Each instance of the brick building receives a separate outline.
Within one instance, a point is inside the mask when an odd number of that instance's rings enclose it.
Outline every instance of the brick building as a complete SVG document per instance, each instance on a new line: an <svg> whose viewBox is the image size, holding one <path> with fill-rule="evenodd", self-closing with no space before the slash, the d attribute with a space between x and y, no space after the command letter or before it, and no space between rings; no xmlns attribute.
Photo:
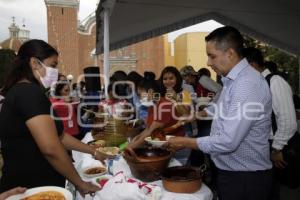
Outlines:
<svg viewBox="0 0 300 200"><path fill-rule="evenodd" d="M60 54L60 58L59 71L66 75L71 74L75 77L83 73L83 68L93 65L98 65L100 68L100 72L103 73L103 62L102 55L97 56L94 54L96 42L96 22L94 13L93 13L80 23L78 20L79 0L45 0L47 11L48 42L56 48ZM118 70L122 70L126 72L136 71L142 74L146 70L155 72L158 76L161 70L165 66L166 42L166 36L161 36L110 52L110 74Z"/></svg>

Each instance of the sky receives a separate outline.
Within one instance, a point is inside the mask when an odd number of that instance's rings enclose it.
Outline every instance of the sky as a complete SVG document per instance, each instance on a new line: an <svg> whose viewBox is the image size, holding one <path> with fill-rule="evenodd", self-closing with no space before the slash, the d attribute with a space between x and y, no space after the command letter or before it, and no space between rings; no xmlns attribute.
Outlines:
<svg viewBox="0 0 300 200"><path fill-rule="evenodd" d="M46 8L44 0L0 0L0 42L8 38L9 34L8 28L12 22L13 15L16 19L16 24L20 27L23 23L23 19L25 19L25 23L26 27L30 30L30 38L40 39L47 40L47 21ZM80 0L79 16L79 20L82 20L95 10L98 0Z"/></svg>
<svg viewBox="0 0 300 200"><path fill-rule="evenodd" d="M224 26L223 25L213 20L210 20L203 22L189 27L172 32L168 34L168 41L171 42L175 39L180 35L184 33L191 32L210 32L217 28L222 27L220 26Z"/></svg>
<svg viewBox="0 0 300 200"><path fill-rule="evenodd" d="M1 42L9 37L9 33L8 28L12 22L12 17L14 16L17 25L22 26L24 19L25 21L26 28L30 30L30 38L41 39L47 41L47 23L46 8L44 0L0 0L0 42ZM223 25L211 20L177 31L173 32L168 35L169 41L173 41L176 37L183 33L188 32L195 32L200 31L209 32ZM79 20L83 20L85 18L90 14L95 11L98 0L81 0L80 2L79 15L78 13Z"/></svg>

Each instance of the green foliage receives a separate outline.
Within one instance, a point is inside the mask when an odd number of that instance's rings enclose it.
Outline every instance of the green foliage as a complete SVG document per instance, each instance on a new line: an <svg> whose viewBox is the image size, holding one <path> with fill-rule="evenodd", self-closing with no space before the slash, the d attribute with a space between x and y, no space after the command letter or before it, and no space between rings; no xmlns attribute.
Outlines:
<svg viewBox="0 0 300 200"><path fill-rule="evenodd" d="M12 61L15 57L16 56L14 51L9 49L0 49L0 87L2 86L5 72L11 63Z"/></svg>
<svg viewBox="0 0 300 200"><path fill-rule="evenodd" d="M299 90L299 65L298 58L294 55L293 55L264 43L260 41L254 39L248 36L244 36L245 40L245 43L246 47L254 47L260 49L263 53L266 61L271 61L275 62L278 66L278 70L280 71L288 74L288 81L292 88L294 93L298 94Z"/></svg>

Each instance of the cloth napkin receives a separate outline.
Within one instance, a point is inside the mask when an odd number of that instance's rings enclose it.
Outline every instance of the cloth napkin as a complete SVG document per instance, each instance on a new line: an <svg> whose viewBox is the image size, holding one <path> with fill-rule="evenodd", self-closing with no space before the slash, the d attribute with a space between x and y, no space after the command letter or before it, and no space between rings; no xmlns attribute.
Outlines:
<svg viewBox="0 0 300 200"><path fill-rule="evenodd" d="M101 191L97 192L95 196L94 195L94 200L159 200L161 196L161 188L157 186L152 184L148 184L132 178L129 178L121 171L114 176L105 183Z"/></svg>

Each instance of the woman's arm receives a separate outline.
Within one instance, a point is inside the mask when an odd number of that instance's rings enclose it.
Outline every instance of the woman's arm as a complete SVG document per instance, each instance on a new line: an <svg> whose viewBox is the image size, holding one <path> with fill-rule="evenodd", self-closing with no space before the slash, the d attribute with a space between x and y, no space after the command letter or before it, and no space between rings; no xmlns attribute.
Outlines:
<svg viewBox="0 0 300 200"><path fill-rule="evenodd" d="M175 89L169 88L168 90L167 88L166 99L174 104L176 111L176 112L179 116L177 117L187 116L191 115L190 114L192 103L192 101L186 101L186 96L189 96L190 94L188 91L184 90L182 92L183 99L179 99L177 93L173 90ZM182 100L184 99L185 101Z"/></svg>
<svg viewBox="0 0 300 200"><path fill-rule="evenodd" d="M41 152L48 161L53 167L57 171L77 187L83 193L96 192L99 188L89 183L83 181L78 174L73 165L71 160L61 142L57 134L56 128L54 122L49 115L38 115L33 117L26 121L26 125L27 125L31 133Z"/></svg>
<svg viewBox="0 0 300 200"><path fill-rule="evenodd" d="M140 146L144 143L144 139L149 136L150 136L153 131L157 129L165 127L164 126L164 124L156 121L153 121L151 125L145 129L145 130L135 137L133 139L128 145L127 148L132 148L132 149L136 148Z"/></svg>
<svg viewBox="0 0 300 200"><path fill-rule="evenodd" d="M61 138L61 141L65 148L69 150L73 150L78 151L84 153L90 154L96 158L94 159L96 159L102 162L106 159L109 158L113 157L112 156L104 154L96 150L98 146L90 146L69 135L67 134L63 134Z"/></svg>
<svg viewBox="0 0 300 200"><path fill-rule="evenodd" d="M72 136L66 133L64 133L60 138L60 140L66 149L71 150L79 151L80 152L94 155L94 148L86 144L85 144Z"/></svg>

